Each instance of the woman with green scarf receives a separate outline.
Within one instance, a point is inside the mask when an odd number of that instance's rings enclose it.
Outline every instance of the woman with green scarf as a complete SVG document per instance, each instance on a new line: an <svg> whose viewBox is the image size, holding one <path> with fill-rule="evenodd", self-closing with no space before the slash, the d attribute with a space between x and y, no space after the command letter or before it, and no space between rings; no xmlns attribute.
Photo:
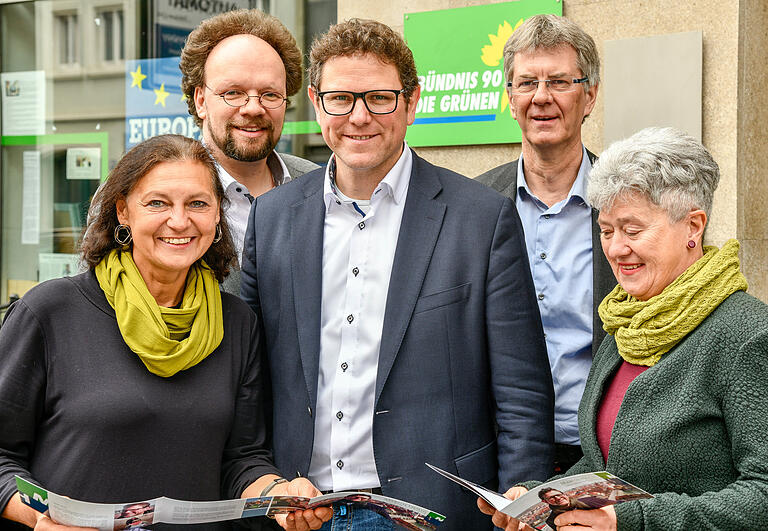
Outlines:
<svg viewBox="0 0 768 531"><path fill-rule="evenodd" d="M271 495L317 496L319 492L304 478L286 482L272 463L268 448L260 332L256 315L237 297L221 292L218 286L235 262L234 248L223 212L225 198L215 162L199 142L176 134L151 138L133 148L117 164L96 197L96 213L82 243L82 257L89 270L84 274L48 281L32 289L9 310L0 334L0 506L2 517L41 529L59 529L59 525L21 503L13 475L18 475L55 492L90 502L120 503L166 496L187 501ZM279 516L281 525L291 529L317 529L332 515L328 507ZM230 523L206 524L204 529L227 529Z"/></svg>
<svg viewBox="0 0 768 531"><path fill-rule="evenodd" d="M599 212L602 247L619 284L602 302L598 310L608 334L596 354L579 410L580 435L585 456L564 475L606 470L654 495L651 499L636 500L599 509L566 511L554 520L558 530L642 530L646 531L768 529L768 306L745 292L748 284L739 269L738 242L732 239L719 248L701 245L719 175L718 166L700 142L672 128L648 128L607 148L591 172L588 188L589 201ZM510 531L526 527L478 500L482 512L493 515L493 523ZM511 488L505 495L513 500L537 483Z"/></svg>

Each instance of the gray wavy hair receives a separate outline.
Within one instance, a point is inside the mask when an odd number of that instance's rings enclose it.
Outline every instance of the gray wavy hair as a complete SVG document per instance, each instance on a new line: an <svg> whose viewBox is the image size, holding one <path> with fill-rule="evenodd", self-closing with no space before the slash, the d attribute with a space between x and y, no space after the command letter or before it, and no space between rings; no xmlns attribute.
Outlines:
<svg viewBox="0 0 768 531"><path fill-rule="evenodd" d="M506 81L512 81L514 70L514 54L532 52L538 49L551 49L566 45L573 47L577 54L577 66L584 76L588 77L588 82L584 83L584 91L600 83L600 60L596 45L592 37L569 19L551 14L545 15L536 15L528 19L516 29L505 45L503 53Z"/></svg>
<svg viewBox="0 0 768 531"><path fill-rule="evenodd" d="M702 210L710 217L714 193L718 185L720 176L719 168L709 152L699 141L687 134L674 128L648 127L625 139L612 143L602 154L590 173L587 191L588 200L595 209L609 210L616 199L639 193L655 205L665 210L671 222L681 221L691 210Z"/></svg>

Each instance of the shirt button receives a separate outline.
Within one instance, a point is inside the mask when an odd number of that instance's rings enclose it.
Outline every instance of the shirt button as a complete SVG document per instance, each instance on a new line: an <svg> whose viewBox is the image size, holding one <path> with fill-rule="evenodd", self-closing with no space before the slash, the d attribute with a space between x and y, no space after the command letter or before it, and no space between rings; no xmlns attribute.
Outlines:
<svg viewBox="0 0 768 531"><path fill-rule="evenodd" d="M543 293L539 293L538 295L538 299L540 300L544 300L545 297Z"/></svg>
<svg viewBox="0 0 768 531"><path fill-rule="evenodd" d="M547 258L547 254L544 252L543 251L540 255L540 258L543 260Z"/></svg>
<svg viewBox="0 0 768 531"><path fill-rule="evenodd" d="M347 322L351 324L353 322L354 318L355 317L351 314L347 316Z"/></svg>
<svg viewBox="0 0 768 531"><path fill-rule="evenodd" d="M343 417L343 413L340 411L338 411L335 416L340 421L341 421Z"/></svg>
<svg viewBox="0 0 768 531"><path fill-rule="evenodd" d="M238 187L237 189L236 187L236 191L240 193L241 191L242 193L242 188Z"/></svg>
<svg viewBox="0 0 768 531"><path fill-rule="evenodd" d="M344 464L342 460L338 460L336 464L337 468L341 470L343 468Z"/></svg>
<svg viewBox="0 0 768 531"><path fill-rule="evenodd" d="M365 222L360 222L358 225L359 229L361 230L365 228Z"/></svg>
<svg viewBox="0 0 768 531"><path fill-rule="evenodd" d="M356 276L359 274L359 268L355 267L352 270L353 275Z"/></svg>
<svg viewBox="0 0 768 531"><path fill-rule="evenodd" d="M550 219L550 215L549 214L545 214L547 215L544 215L545 220L546 219Z"/></svg>
<svg viewBox="0 0 768 531"><path fill-rule="evenodd" d="M342 203L338 200L336 200L336 204L339 205Z"/></svg>
<svg viewBox="0 0 768 531"><path fill-rule="evenodd" d="M347 362L343 362L341 365L341 367L344 373L348 368L348 366Z"/></svg>

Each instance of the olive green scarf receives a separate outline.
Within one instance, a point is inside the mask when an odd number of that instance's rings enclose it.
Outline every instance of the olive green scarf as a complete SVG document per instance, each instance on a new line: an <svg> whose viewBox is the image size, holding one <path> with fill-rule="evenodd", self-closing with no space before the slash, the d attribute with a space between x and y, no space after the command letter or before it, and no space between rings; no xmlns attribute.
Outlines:
<svg viewBox="0 0 768 531"><path fill-rule="evenodd" d="M199 363L218 347L223 337L223 318L220 290L214 274L204 262L193 265L188 272L182 302L179 308L160 307L150 293L130 253L114 249L95 267L95 273L110 305L114 308L119 328L126 343L132 351L136 353L150 372L163 377L170 377Z"/></svg>
<svg viewBox="0 0 768 531"><path fill-rule="evenodd" d="M692 265L659 294L645 301L641 301L630 295L619 286L609 293L597 308L607 334L614 335L619 353L624 360L635 365L652 366L697 326L732 293L747 289L747 281L740 271L738 255L739 243L732 238L719 250L715 247L704 247L704 255Z"/></svg>

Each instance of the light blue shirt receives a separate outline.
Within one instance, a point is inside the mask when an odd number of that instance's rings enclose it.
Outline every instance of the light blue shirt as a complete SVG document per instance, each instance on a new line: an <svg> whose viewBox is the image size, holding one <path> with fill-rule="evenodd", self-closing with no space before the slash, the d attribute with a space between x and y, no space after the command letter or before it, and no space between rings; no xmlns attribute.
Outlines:
<svg viewBox="0 0 768 531"><path fill-rule="evenodd" d="M555 391L555 442L576 445L580 443L578 431L577 412L592 361L593 277L591 207L586 200L587 176L592 167L585 148L583 148L582 162L575 180L566 198L550 207L534 196L525 181L522 155L518 164L516 205L523 225L529 261L541 315Z"/></svg>

